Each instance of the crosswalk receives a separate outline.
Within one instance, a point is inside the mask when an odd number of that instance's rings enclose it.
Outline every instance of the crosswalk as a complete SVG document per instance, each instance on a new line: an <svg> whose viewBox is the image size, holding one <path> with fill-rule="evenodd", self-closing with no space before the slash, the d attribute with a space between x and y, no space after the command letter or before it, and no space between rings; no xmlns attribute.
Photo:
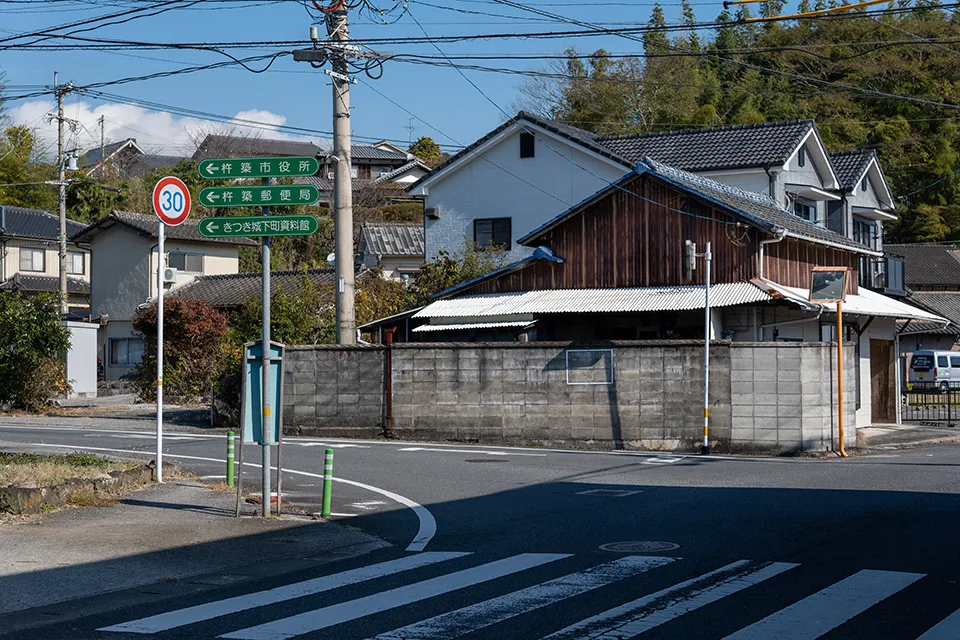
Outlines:
<svg viewBox="0 0 960 640"><path fill-rule="evenodd" d="M464 552L419 552L282 585L122 621L97 629L106 639L114 634L152 635L161 638L221 638L235 640L277 640L291 638L356 638L360 640L442 640L465 637L558 640L626 640L657 630L665 637L722 638L726 640L812 640L823 637L859 637L843 634L843 627L892 606L887 601L934 578L918 573L864 569L820 578L817 568L806 568L799 563L740 560L702 572L703 566L674 556L525 553L500 557ZM960 640L960 609L928 621L909 637L919 640ZM697 629L693 636L684 621L702 614L721 620L734 610L736 630L729 624Z"/></svg>

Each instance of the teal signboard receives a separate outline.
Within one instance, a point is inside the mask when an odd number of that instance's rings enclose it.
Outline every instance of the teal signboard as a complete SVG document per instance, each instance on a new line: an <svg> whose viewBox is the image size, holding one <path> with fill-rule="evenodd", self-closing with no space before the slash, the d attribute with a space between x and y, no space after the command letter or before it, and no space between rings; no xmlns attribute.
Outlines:
<svg viewBox="0 0 960 640"><path fill-rule="evenodd" d="M271 412L264 430L264 423L262 396L262 341L244 344L243 390L242 395L242 431L243 443L264 444L279 444L281 437L283 385L283 358L285 345L271 341L269 368L270 380ZM265 432L267 439L263 440Z"/></svg>

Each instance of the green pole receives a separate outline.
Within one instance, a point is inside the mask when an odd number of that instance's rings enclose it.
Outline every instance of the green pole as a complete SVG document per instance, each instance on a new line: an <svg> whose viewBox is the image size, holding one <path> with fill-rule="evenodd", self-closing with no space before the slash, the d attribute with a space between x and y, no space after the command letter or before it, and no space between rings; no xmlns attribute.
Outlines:
<svg viewBox="0 0 960 640"><path fill-rule="evenodd" d="M333 461L334 451L331 449L325 449L325 455L324 478L323 490L322 507L321 516L325 518L330 517L331 513L332 482L333 476Z"/></svg>
<svg viewBox="0 0 960 640"><path fill-rule="evenodd" d="M226 482L229 487L234 487L234 481L235 433L232 431L227 431L227 451L226 474Z"/></svg>

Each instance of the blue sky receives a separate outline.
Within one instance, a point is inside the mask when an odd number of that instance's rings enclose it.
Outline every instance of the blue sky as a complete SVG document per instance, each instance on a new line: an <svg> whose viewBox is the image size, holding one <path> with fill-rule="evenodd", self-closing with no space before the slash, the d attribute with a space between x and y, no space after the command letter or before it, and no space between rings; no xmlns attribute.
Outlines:
<svg viewBox="0 0 960 640"><path fill-rule="evenodd" d="M328 131L331 126L330 84L322 72L288 58L279 59L267 73L256 74L234 67L124 84L103 89L121 96L260 121ZM407 141L408 115L363 83L369 84L416 115L414 136L429 135L442 144L469 143L499 124L506 117L453 69L388 61L381 80L364 79L352 89L354 133L359 136ZM210 2L80 34L89 37L158 42L266 41L306 39L311 20L301 3L288 0L279 2ZM6 83L10 86L51 84L54 70L65 80L81 85L220 61L218 53L195 51L7 51L0 52L0 70L6 71ZM485 0L414 0L398 24L376 24L354 12L351 16L351 36L358 38L423 36L414 16L430 36L577 29L571 25L543 22L541 18ZM121 105L111 105L75 94L67 97L67 115L79 119L84 127L72 135L71 146L94 147L99 135L98 117L105 116L108 140L135 137L153 150L174 153L189 151L188 131L216 129L217 125ZM0 4L0 38L119 11L136 1L63 1ZM610 35L596 38L536 40L518 39L439 44L445 54L556 54L571 46L590 51L600 47L619 53L638 52L640 44ZM531 0L528 4L555 13L612 26L631 26L647 22L653 2L588 2ZM511 113L521 76L465 71L484 93L506 111ZM54 133L43 117L52 106L52 98L6 103L7 111L16 121L36 127L48 145ZM700 21L712 20L722 9L722 2L693 3ZM438 55L433 45L380 46L380 50ZM545 65L537 60L489 61L491 66L531 69ZM664 3L668 20L675 20L679 0ZM521 17L516 19L462 13L440 7ZM241 53L251 55L279 50L275 47ZM266 131L263 137L285 137Z"/></svg>

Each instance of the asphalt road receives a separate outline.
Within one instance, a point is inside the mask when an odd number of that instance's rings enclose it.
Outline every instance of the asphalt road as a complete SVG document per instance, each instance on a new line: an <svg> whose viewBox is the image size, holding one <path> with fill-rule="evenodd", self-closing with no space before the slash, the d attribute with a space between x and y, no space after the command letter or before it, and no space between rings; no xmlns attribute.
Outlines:
<svg viewBox="0 0 960 640"><path fill-rule="evenodd" d="M946 446L843 459L770 459L628 454L405 443L287 439L283 448L284 499L318 512L324 447L335 448L334 512L342 522L388 541L393 547L317 570L292 572L245 585L132 607L118 596L115 607L61 626L46 625L17 638L134 638L146 633L162 638L542 638L793 638L960 638L960 564L955 538L960 524L960 447ZM150 433L0 425L0 446L62 451L72 448L148 458L154 443ZM166 439L165 455L204 476L223 475L224 437L172 432ZM247 447L244 482L259 488L259 449Z"/></svg>

